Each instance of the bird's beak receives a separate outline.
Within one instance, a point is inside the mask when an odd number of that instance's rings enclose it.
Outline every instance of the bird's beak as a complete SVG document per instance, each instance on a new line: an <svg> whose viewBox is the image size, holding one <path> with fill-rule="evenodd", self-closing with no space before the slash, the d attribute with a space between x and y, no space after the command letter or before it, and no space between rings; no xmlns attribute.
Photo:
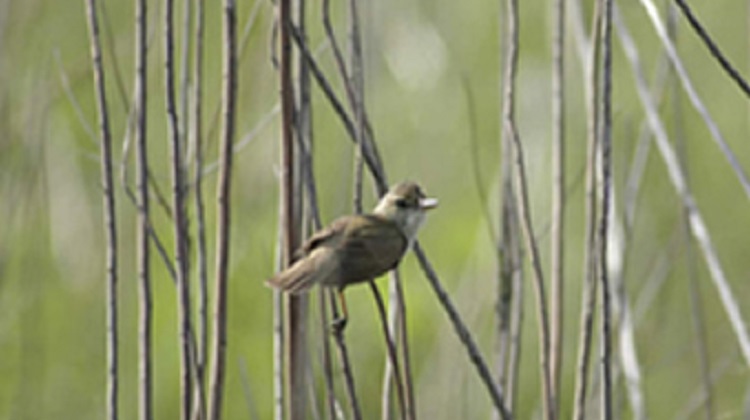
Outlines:
<svg viewBox="0 0 750 420"><path fill-rule="evenodd" d="M428 210L436 208L438 205L438 200L434 198L424 198L420 199L419 204L420 209L424 210Z"/></svg>

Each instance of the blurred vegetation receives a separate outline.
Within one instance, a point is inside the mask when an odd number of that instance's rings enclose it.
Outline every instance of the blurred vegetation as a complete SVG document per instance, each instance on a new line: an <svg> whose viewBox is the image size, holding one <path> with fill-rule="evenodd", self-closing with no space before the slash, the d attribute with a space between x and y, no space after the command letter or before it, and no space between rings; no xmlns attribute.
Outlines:
<svg viewBox="0 0 750 420"><path fill-rule="evenodd" d="M10 419L103 418L105 379L104 243L95 110L83 1L0 0L0 221L0 417ZM496 275L495 246L489 237L471 172L475 164L485 180L491 215L498 212L500 20L499 2L390 0L362 3L368 110L391 181L414 178L441 201L419 238L490 362L493 354ZM687 270L696 268L705 321L716 418L743 418L750 395L748 372L701 257L687 253L683 210L654 148L647 162L632 231L627 238L624 288L637 315L636 336L650 418L677 418L696 402L701 388ZM272 418L271 293L262 283L274 270L278 197L277 185L279 122L276 114L236 156L233 196L226 418ZM673 76L667 79L661 110L671 135L681 136L691 184L746 320L750 317L750 203ZM421 419L486 418L491 404L412 256L402 263L418 409ZM546 265L549 243L550 15L548 2L521 2L521 49L517 113L526 152L535 225ZM571 411L578 322L583 235L583 178L585 151L584 74L569 30L566 55L568 208L565 244L567 282L562 411ZM747 100L726 77L678 15L676 28L679 51L703 100L744 167L750 167L750 135ZM277 81L270 54L273 11L271 2L261 2L240 60L238 140L270 116L277 103ZM352 149L343 129L318 89L314 88L315 167L324 221L352 211ZM136 417L136 328L135 211L118 181L117 204L121 251L121 418ZM105 58L119 172L133 80L133 5L126 1L104 2ZM378 414L384 350L373 299L364 286L348 291L351 320L346 331L366 419ZM175 289L159 258L154 256L156 418L176 418L179 405ZM614 73L614 146L615 206L622 215L622 193L644 119L629 66L615 40ZM152 39L149 54L149 150L154 176L164 194L169 191L168 153L163 97L161 6L153 3L149 12ZM721 0L693 6L727 56L746 71L748 59L748 17L745 3ZM216 159L221 56L219 5L207 2L205 105L209 163ZM517 418L532 418L540 406L535 313L528 285ZM649 75L655 74L662 52L653 30L638 2L619 2ZM320 1L309 2L310 41L331 80L341 86L320 26ZM467 77L476 101L478 145L471 142L462 78ZM156 228L169 250L171 238L167 214L154 204ZM616 381L617 410L629 418L622 376ZM246 26L255 2L239 1L240 35ZM215 175L206 178L209 221L213 221ZM343 2L334 2L336 22L346 16ZM375 201L367 187L368 207ZM474 162L471 147L479 149Z"/></svg>

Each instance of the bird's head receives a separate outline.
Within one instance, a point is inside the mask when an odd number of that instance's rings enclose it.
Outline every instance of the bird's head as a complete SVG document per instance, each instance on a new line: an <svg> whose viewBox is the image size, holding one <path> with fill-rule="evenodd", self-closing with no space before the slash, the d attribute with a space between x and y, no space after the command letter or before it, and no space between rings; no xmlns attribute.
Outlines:
<svg viewBox="0 0 750 420"><path fill-rule="evenodd" d="M416 237L416 234L425 217L427 211L438 206L438 200L434 198L428 198L417 183L406 181L398 184L392 187L388 192L380 201L373 212L396 223L410 242Z"/></svg>

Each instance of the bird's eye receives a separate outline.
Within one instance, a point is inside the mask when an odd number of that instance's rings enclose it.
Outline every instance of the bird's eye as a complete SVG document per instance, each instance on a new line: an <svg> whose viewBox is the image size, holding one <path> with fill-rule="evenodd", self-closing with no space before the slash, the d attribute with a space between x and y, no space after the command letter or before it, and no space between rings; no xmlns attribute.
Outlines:
<svg viewBox="0 0 750 420"><path fill-rule="evenodd" d="M405 199L398 199L395 201L395 205L400 208L406 208L408 205Z"/></svg>

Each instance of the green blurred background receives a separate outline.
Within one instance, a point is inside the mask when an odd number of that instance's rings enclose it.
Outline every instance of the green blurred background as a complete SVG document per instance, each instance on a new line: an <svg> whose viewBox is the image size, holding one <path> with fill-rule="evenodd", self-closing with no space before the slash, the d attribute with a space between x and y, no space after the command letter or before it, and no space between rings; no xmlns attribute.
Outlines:
<svg viewBox="0 0 750 420"><path fill-rule="evenodd" d="M105 301L104 240L95 110L84 1L0 0L0 395L1 419L102 419L105 405ZM442 202L421 232L421 242L489 361L493 360L497 263L473 173L480 173L494 227L498 225L499 130L500 2L386 0L363 3L366 93L369 114L390 180L415 179ZM700 254L688 254L682 208L655 147L647 160L632 230L619 236L627 239L623 283L617 291L626 294L636 317L636 340L648 415L654 419L702 416L689 409L700 397L700 375L688 272L695 269L707 336L715 418L744 418L750 395L749 373ZM270 54L273 13L272 3L239 1L239 28L248 38L240 60L238 140L257 128L257 135L236 154L232 204L226 418L272 418L272 294L262 283L274 270L278 206L279 132L277 81ZM750 205L725 160L672 75L666 79L662 115L671 134L682 136L691 184L746 320L750 317ZM491 404L452 329L412 256L402 264L419 417L433 419L486 418ZM134 39L131 1L102 1L105 57L118 174L117 203L120 252L121 418L136 417L136 326L135 213L119 180L133 79ZM522 2L517 114L526 151L534 223L547 267L550 217L550 2ZM565 347L561 403L565 418L571 409L580 294L584 213L582 188L586 122L582 69L570 29L566 51L567 196ZM678 15L676 28L679 52L697 89L741 163L750 166L750 150L747 100L726 77ZM344 130L318 89L314 88L315 171L324 221L352 211L353 150ZM176 291L158 257L154 256L155 321L155 417L176 419L179 405ZM359 392L367 419L378 416L384 349L372 296L365 286L348 291L351 318L347 332ZM643 122L630 68L615 39L613 108L615 204L621 222L623 194ZM149 151L154 175L163 192L169 192L168 150L163 94L162 4L149 5ZM748 3L723 0L695 5L698 14L727 55L748 74ZM206 2L205 125L209 133L208 161L216 160L221 53L220 5ZM517 418L533 418L540 408L535 309L528 282ZM640 4L620 1L621 12L635 38L649 78L662 60L660 46ZM340 81L322 33L320 1L308 2L310 41L327 75L341 94ZM474 93L477 143L471 141L464 77ZM171 250L170 227L165 212L154 204L155 224L162 239ZM623 379L617 376L616 409L623 419L630 417ZM339 37L345 43L345 3L333 2ZM210 227L213 223L215 174L206 178ZM374 203L373 188L367 182L367 207ZM313 353L317 355L321 339L313 337ZM132 156L126 178L133 185ZM584 4L586 22L592 5Z"/></svg>

